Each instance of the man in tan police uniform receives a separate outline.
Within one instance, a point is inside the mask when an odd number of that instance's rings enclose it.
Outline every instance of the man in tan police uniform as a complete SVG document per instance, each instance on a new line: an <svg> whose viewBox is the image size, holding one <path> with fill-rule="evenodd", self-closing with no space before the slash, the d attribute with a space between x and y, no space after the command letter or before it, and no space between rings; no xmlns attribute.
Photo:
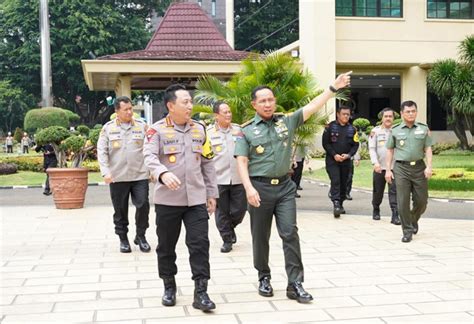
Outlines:
<svg viewBox="0 0 474 324"><path fill-rule="evenodd" d="M217 227L223 240L222 253L226 253L232 251L232 246L237 240L235 231L235 227L242 222L246 212L246 206L247 204L245 190L237 170L236 160L234 157L234 151L236 138L241 133L241 129L239 125L232 123L232 113L230 107L225 102L218 101L213 106L213 110L215 117L215 123L208 128L208 133L215 157L214 158L219 194L217 201L216 215L215 217Z"/></svg>
<svg viewBox="0 0 474 324"><path fill-rule="evenodd" d="M115 99L115 109L117 117L104 125L100 134L97 146L97 154L101 173L105 183L109 184L111 197L114 209L114 215L115 233L120 237L120 252L125 253L131 252L130 246L127 235L128 231L128 215L129 195L136 208L135 220L136 226L136 235L134 243L138 245L142 252L150 252L150 247L145 237L145 232L148 227L149 207L148 194L149 190L148 183L149 174L145 166L142 152L144 139L147 125L142 121L134 119L131 100L127 97L123 96Z"/></svg>
<svg viewBox="0 0 474 324"><path fill-rule="evenodd" d="M158 240L157 253L159 277L163 279L165 291L161 303L166 306L174 306L176 302L176 287L175 276L177 272L175 247L178 241L182 222L186 229L186 243L190 256L192 278L195 282L195 286L193 307L205 311L209 311L215 308L215 304L211 301L207 293L207 285L210 278L208 226L209 214L214 212L218 195L214 165L212 158L212 151L207 140L205 126L190 119L193 107L191 94L182 85L176 84L168 87L165 91L164 102L169 112L168 116L152 125L147 133L147 138L143 151L146 165L154 178L158 180L155 187L154 198Z"/></svg>

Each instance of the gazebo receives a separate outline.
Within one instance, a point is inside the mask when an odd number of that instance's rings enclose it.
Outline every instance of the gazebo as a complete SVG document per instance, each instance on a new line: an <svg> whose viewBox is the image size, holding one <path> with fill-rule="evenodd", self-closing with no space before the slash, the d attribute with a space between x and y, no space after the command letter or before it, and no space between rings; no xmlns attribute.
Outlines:
<svg viewBox="0 0 474 324"><path fill-rule="evenodd" d="M212 75L224 80L229 79L232 75L240 70L240 62L252 54L249 52L233 50L204 11L197 4L187 3L175 3L170 6L146 48L142 50L103 56L93 60L81 60L85 81L91 91L101 91L114 90L117 96L125 95L131 97L131 90L160 90L175 82L181 82L186 84L192 89L199 76L207 74Z"/></svg>

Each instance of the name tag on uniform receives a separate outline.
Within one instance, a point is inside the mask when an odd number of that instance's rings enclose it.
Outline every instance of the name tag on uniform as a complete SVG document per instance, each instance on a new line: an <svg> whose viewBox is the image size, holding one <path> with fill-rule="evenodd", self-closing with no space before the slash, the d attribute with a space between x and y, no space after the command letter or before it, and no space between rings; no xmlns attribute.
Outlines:
<svg viewBox="0 0 474 324"><path fill-rule="evenodd" d="M422 130L418 130L414 132L414 134L419 135L420 134L424 134L424 131Z"/></svg>

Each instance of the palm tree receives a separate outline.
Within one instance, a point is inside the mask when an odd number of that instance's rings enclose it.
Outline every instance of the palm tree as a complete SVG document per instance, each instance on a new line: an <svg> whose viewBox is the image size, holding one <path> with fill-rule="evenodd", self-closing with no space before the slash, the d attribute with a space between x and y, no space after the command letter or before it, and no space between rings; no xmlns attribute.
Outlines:
<svg viewBox="0 0 474 324"><path fill-rule="evenodd" d="M469 144L465 133L466 125L474 137L474 35L470 35L459 44L459 61L452 59L446 59L438 61L434 64L428 75L428 86L431 91L437 94L441 102L447 109L449 118L454 127L454 131L459 140L462 149L469 149Z"/></svg>
<svg viewBox="0 0 474 324"><path fill-rule="evenodd" d="M290 113L305 105L322 91L317 89L315 80L308 71L303 71L300 63L289 55L273 52L267 52L265 58L250 57L242 62L242 69L227 82L223 82L212 76L205 76L200 78L196 86L195 99L200 105L196 106L194 112L200 112L201 114L212 113L208 105L220 100L224 101L230 106L233 116L233 121L240 124L250 119L255 115L255 111L251 105L251 92L257 85L266 85L272 88L277 100L277 112ZM328 116L324 114L315 114L303 125L298 128L294 141L295 148L309 146L314 140L314 136L325 124Z"/></svg>

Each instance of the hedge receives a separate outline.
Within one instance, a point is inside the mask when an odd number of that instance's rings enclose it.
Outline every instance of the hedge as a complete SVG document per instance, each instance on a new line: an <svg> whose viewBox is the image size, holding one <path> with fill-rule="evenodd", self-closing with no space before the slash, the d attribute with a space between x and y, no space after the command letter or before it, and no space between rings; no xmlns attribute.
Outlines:
<svg viewBox="0 0 474 324"><path fill-rule="evenodd" d="M46 128L52 126L61 126L69 129L69 124L70 124L68 116L64 109L54 107L50 107L46 108L33 109L27 112L24 121L24 129L29 132L33 133L40 129Z"/></svg>
<svg viewBox="0 0 474 324"><path fill-rule="evenodd" d="M11 163L16 165L19 171L25 171L42 172L43 170L43 157L41 156L19 156L15 157L4 157L0 158L0 163Z"/></svg>
<svg viewBox="0 0 474 324"><path fill-rule="evenodd" d="M436 169L436 167L433 171L433 175L429 182L429 189L432 190L455 191L474 191L474 170L467 168L450 168Z"/></svg>

